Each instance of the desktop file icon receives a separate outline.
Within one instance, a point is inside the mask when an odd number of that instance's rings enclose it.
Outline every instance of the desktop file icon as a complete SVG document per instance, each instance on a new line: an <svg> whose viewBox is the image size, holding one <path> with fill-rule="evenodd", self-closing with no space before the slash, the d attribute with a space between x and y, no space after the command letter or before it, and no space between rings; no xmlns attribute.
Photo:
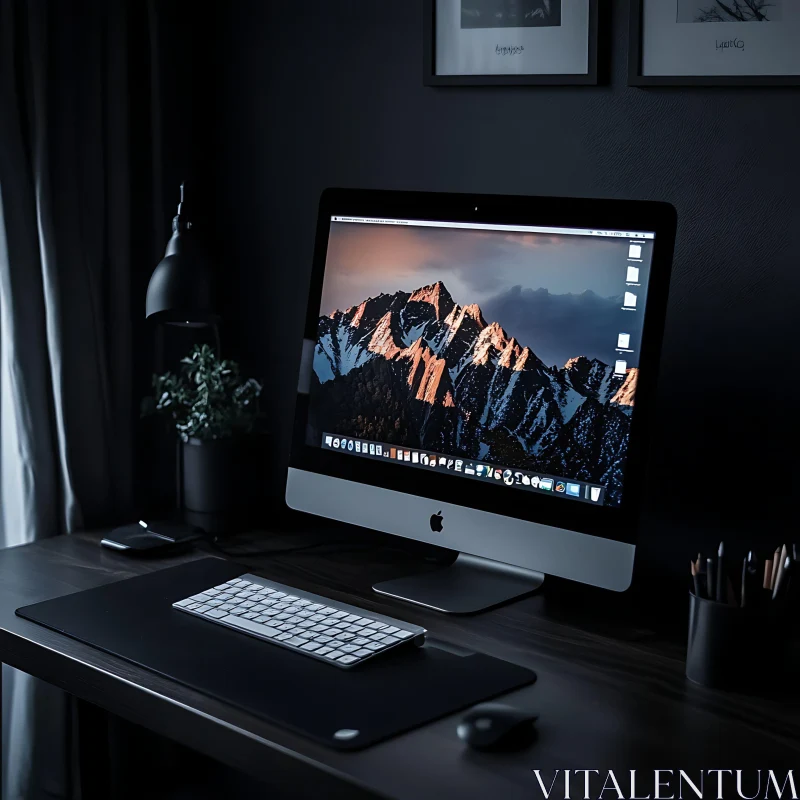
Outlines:
<svg viewBox="0 0 800 800"><path fill-rule="evenodd" d="M626 282L631 283L639 283L640 268L636 267L629 266L627 269Z"/></svg>
<svg viewBox="0 0 800 800"><path fill-rule="evenodd" d="M637 244L631 244L629 248L629 258L635 258L637 259L641 257L642 246Z"/></svg>
<svg viewBox="0 0 800 800"><path fill-rule="evenodd" d="M615 363L615 367L614 374L620 376L626 374L627 368L627 362L624 360L617 360Z"/></svg>
<svg viewBox="0 0 800 800"><path fill-rule="evenodd" d="M630 346L630 334L626 333L618 333L618 342L617 347L621 349L628 349Z"/></svg>
<svg viewBox="0 0 800 800"><path fill-rule="evenodd" d="M631 308L635 308L637 303L637 296L631 292L624 292L624 307Z"/></svg>

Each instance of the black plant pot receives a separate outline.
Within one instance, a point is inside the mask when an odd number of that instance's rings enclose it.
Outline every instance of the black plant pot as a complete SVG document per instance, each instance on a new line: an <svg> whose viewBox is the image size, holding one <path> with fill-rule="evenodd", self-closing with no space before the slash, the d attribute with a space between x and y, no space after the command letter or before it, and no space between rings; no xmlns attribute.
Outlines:
<svg viewBox="0 0 800 800"><path fill-rule="evenodd" d="M209 440L190 439L182 445L182 506L185 523L198 527L208 533L218 535L236 531L249 524L254 514L257 487L262 471L259 467L260 457L264 451L264 436L242 436L225 439Z"/></svg>

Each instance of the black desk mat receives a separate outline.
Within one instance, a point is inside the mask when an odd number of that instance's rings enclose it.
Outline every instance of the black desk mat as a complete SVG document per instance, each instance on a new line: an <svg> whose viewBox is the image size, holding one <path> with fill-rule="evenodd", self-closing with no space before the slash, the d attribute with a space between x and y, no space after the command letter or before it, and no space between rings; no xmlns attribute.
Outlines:
<svg viewBox="0 0 800 800"><path fill-rule="evenodd" d="M482 654L460 655L431 646L368 662L353 670L343 670L172 609L171 603L249 571L244 567L221 559L207 558L17 609L20 616L91 645L337 749L359 749L535 681L537 675L531 670ZM357 730L360 734L350 741L335 740L332 734L341 729Z"/></svg>

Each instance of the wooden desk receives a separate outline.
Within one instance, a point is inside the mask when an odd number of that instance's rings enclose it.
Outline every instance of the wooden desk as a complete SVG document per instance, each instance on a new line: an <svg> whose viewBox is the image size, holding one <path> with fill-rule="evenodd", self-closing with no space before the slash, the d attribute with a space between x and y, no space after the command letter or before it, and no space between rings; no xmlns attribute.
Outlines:
<svg viewBox="0 0 800 800"><path fill-rule="evenodd" d="M448 617L371 593L370 586L375 581L431 567L409 553L361 536L329 546L303 545L303 538L274 536L266 540L274 555L248 556L253 547L240 546L237 560L276 580L424 625L434 636L535 668L539 682L508 697L507 701L541 711L538 742L528 750L512 754L484 754L466 750L455 734L457 714L358 753L334 752L161 677L15 616L15 608L207 555L198 551L157 561L131 559L98 546L99 535L81 534L0 551L0 659L105 710L199 751L271 785L305 796L330 797L384 796L402 798L541 798L532 769L539 768L549 777L554 769L780 769L800 767L800 701L728 695L690 685L683 675L683 650L678 639L662 638L646 627L624 621L632 599L553 583L544 593L475 617ZM304 547L279 555L280 549Z"/></svg>

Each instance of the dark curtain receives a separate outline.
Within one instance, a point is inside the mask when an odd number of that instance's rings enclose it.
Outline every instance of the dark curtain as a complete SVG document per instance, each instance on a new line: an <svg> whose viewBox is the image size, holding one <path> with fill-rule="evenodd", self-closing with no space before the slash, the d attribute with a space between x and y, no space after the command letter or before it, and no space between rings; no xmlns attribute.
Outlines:
<svg viewBox="0 0 800 800"><path fill-rule="evenodd" d="M135 517L133 436L138 415L137 395L146 387L150 356L144 335L144 298L148 277L163 252L170 214L164 208L161 110L159 28L156 0L0 0L0 543L9 546ZM52 687L8 669L4 673L3 794L9 800L76 796L72 702Z"/></svg>

